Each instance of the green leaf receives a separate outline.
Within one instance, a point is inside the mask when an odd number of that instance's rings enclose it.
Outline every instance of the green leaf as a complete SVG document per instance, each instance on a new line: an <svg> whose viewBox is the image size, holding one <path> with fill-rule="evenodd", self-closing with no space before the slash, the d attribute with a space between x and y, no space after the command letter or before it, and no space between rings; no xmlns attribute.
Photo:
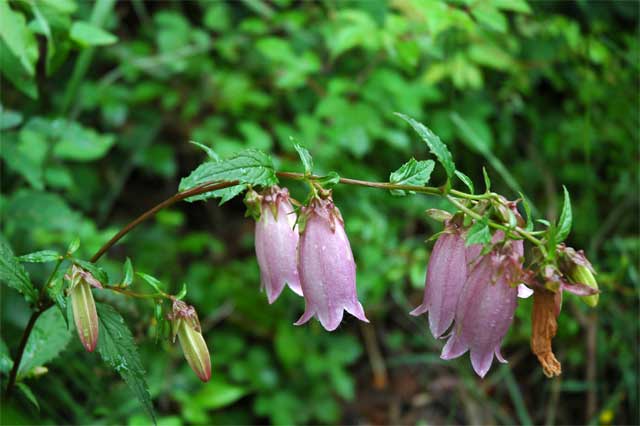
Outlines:
<svg viewBox="0 0 640 426"><path fill-rule="evenodd" d="M80 238L78 237L76 237L69 245L67 249L67 255L71 255L77 251L80 246Z"/></svg>
<svg viewBox="0 0 640 426"><path fill-rule="evenodd" d="M61 259L61 255L57 252L52 250L43 250L23 255L18 257L19 262L34 263L44 263L49 262L56 261Z"/></svg>
<svg viewBox="0 0 640 426"><path fill-rule="evenodd" d="M211 148L210 147L195 141L190 141L190 143L199 147L205 151L210 160L216 162L220 161L220 158L218 154Z"/></svg>
<svg viewBox="0 0 640 426"><path fill-rule="evenodd" d="M187 284L185 283L183 283L181 289L178 294L175 295L175 298L179 300L181 300L186 296L187 292Z"/></svg>
<svg viewBox="0 0 640 426"><path fill-rule="evenodd" d="M488 193L491 191L491 181L487 172L485 168L484 167L482 168L485 187L485 192Z"/></svg>
<svg viewBox="0 0 640 426"><path fill-rule="evenodd" d="M557 224L556 242L560 243L566 239L569 234L571 230L572 224L572 210L570 196L567 189L563 184L564 197L564 201L562 210L559 218Z"/></svg>
<svg viewBox="0 0 640 426"><path fill-rule="evenodd" d="M493 0L493 5L497 8L503 10L507 10L515 12L524 13L528 14L532 12L530 7L526 0Z"/></svg>
<svg viewBox="0 0 640 426"><path fill-rule="evenodd" d="M114 35L106 31L99 27L87 22L81 21L77 21L72 24L69 35L72 40L84 47L101 46L113 44L117 42L118 38Z"/></svg>
<svg viewBox="0 0 640 426"><path fill-rule="evenodd" d="M0 373L7 374L9 373L13 366L13 360L12 360L7 346L5 342L0 337Z"/></svg>
<svg viewBox="0 0 640 426"><path fill-rule="evenodd" d="M388 181L393 184L404 185L423 186L427 184L435 165L434 161L430 160L422 161L416 161L413 157L409 161L404 164L397 170L391 173ZM397 196L403 196L415 193L414 191L408 191L391 189L391 194Z"/></svg>
<svg viewBox="0 0 640 426"><path fill-rule="evenodd" d="M469 246L473 244L488 244L491 240L491 235L488 224L488 220L484 217L481 221L477 221L469 230L467 234L465 245Z"/></svg>
<svg viewBox="0 0 640 426"><path fill-rule="evenodd" d="M207 411L219 409L228 406L232 404L249 393L248 389L236 385L230 384L220 379L214 379L205 384L200 386L197 392L187 392L180 389L176 394L176 399L181 403L183 416L188 422L196 424L207 423L208 418Z"/></svg>
<svg viewBox="0 0 640 426"><path fill-rule="evenodd" d="M23 120L23 116L20 112L7 109L0 105L0 131L8 130L17 126L21 124Z"/></svg>
<svg viewBox="0 0 640 426"><path fill-rule="evenodd" d="M495 31L503 33L507 31L508 27L508 23L507 19L494 5L489 2L477 2L471 9L471 13L478 22Z"/></svg>
<svg viewBox="0 0 640 426"><path fill-rule="evenodd" d="M155 416L145 377L145 371L132 336L123 319L119 313L109 305L98 303L96 305L99 319L100 331L97 348L100 355L107 364L118 372L144 407L155 423Z"/></svg>
<svg viewBox="0 0 640 426"><path fill-rule="evenodd" d="M0 155L4 160L9 168L15 172L23 176L34 189L43 189L43 166L48 150L48 144L45 138L41 135L37 133L23 129L19 134L18 138L14 137L15 133L9 133L2 136L2 149L0 149Z"/></svg>
<svg viewBox="0 0 640 426"><path fill-rule="evenodd" d="M313 160L308 150L304 147L296 143L295 142L294 147L298 153L301 160L304 166L305 174L312 175L313 167Z"/></svg>
<svg viewBox="0 0 640 426"><path fill-rule="evenodd" d="M9 6L8 1L2 0L0 3L0 37L3 41L11 54L15 56L29 76L35 76L35 67L38 57L38 50L37 41L34 35L27 25L26 20L23 14L12 10ZM3 50L2 57L7 53Z"/></svg>
<svg viewBox="0 0 640 426"><path fill-rule="evenodd" d="M468 176L461 172L457 170L456 169L455 174L465 185L466 185L469 190L471 194L474 194L474 186L473 182Z"/></svg>
<svg viewBox="0 0 640 426"><path fill-rule="evenodd" d="M163 292L161 291L162 284L159 280L152 276L144 273L139 272L135 273L140 277L148 284L159 293Z"/></svg>
<svg viewBox="0 0 640 426"><path fill-rule="evenodd" d="M31 282L27 273L13 253L9 244L4 237L0 234L0 282L22 293L28 303L32 303L36 301L38 296L36 290Z"/></svg>
<svg viewBox="0 0 640 426"><path fill-rule="evenodd" d="M54 156L61 159L65 159L77 161L92 161L103 157L108 152L115 142L115 136L108 134L101 134L90 128L84 127L78 123L72 121L58 120L52 121L52 130L56 132L55 134L59 139L53 150Z"/></svg>
<svg viewBox="0 0 640 426"><path fill-rule="evenodd" d="M331 171L326 175L317 179L316 178L316 182L320 184L323 188L331 189L332 188L340 182L340 176L337 172L333 171Z"/></svg>
<svg viewBox="0 0 640 426"><path fill-rule="evenodd" d="M520 192L520 197L521 197L526 216L526 223L525 230L528 231L532 231L534 227L532 218L532 214L530 205L528 201L522 192Z"/></svg>
<svg viewBox="0 0 640 426"><path fill-rule="evenodd" d="M16 386L20 391L27 399L27 400L33 404L37 411L41 410L38 402L37 399L29 387L24 383L17 383Z"/></svg>
<svg viewBox="0 0 640 426"><path fill-rule="evenodd" d="M202 164L187 177L183 178L180 183L179 190L184 191L205 183L229 181L237 181L241 184L246 184L256 186L271 186L277 184L275 169L271 157L261 151L251 149L247 149L228 159L215 162L207 162ZM203 200L216 197L222 197L226 201L244 190L244 185L239 185L242 189L233 187L215 191L188 198L187 201Z"/></svg>
<svg viewBox="0 0 640 426"><path fill-rule="evenodd" d="M133 280L134 272L131 260L128 256L124 264L124 273L122 283L123 285L128 286L132 284Z"/></svg>
<svg viewBox="0 0 640 426"><path fill-rule="evenodd" d="M401 113L394 113L399 117L408 122L424 141L435 156L444 168L449 179L453 177L455 170L455 166L451 154L444 143L428 128L421 123Z"/></svg>
<svg viewBox="0 0 640 426"><path fill-rule="evenodd" d="M38 90L35 79L24 68L20 62L20 60L10 52L6 43L0 38L0 61L0 73L4 76L19 90L26 95L33 99L38 99Z"/></svg>
<svg viewBox="0 0 640 426"><path fill-rule="evenodd" d="M108 276L106 272L102 268L91 262L80 259L74 258L73 262L92 274L94 278L96 278L100 283L104 285L108 284Z"/></svg>
<svg viewBox="0 0 640 426"><path fill-rule="evenodd" d="M67 346L72 336L72 330L68 329L63 315L59 310L49 309L42 314L37 320L27 342L18 372L18 378L25 376L36 367L44 365L57 357Z"/></svg>
<svg viewBox="0 0 640 426"><path fill-rule="evenodd" d="M64 320L68 328L67 307L65 289L64 270L66 269L60 268L59 271L58 276L54 277L48 285L46 290L49 296L55 303Z"/></svg>

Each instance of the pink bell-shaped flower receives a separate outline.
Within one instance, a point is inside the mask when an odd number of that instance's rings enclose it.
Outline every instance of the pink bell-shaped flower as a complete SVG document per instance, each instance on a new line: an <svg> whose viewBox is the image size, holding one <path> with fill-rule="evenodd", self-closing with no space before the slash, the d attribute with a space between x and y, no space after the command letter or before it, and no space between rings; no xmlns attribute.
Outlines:
<svg viewBox="0 0 640 426"><path fill-rule="evenodd" d="M453 330L441 354L441 359L451 359L459 357L469 349L473 368L480 377L484 377L491 366L494 354L500 362L506 363L500 352L500 345L512 322L517 302L518 290L517 284L522 274L522 260L524 248L522 241L510 241L502 248L497 248L488 254L479 258L470 271L466 280L464 288L457 305ZM504 234L499 230L494 236L494 243L504 238Z"/></svg>
<svg viewBox="0 0 640 426"><path fill-rule="evenodd" d="M286 283L297 295L302 295L297 266L297 247L299 238L293 206L289 200L289 194L287 189L274 186L263 192L261 204L261 214L256 224L255 231L255 248L261 275L261 286L265 289L269 304L273 303L281 293Z"/></svg>
<svg viewBox="0 0 640 426"><path fill-rule="evenodd" d="M444 232L437 240L431 254L427 270L423 302L409 314L416 316L429 312L429 324L432 335L437 338L441 337L453 323L457 304L467 278L467 265L477 257L477 253L465 247L465 241L461 230L456 224L448 223Z"/></svg>
<svg viewBox="0 0 640 426"><path fill-rule="evenodd" d="M303 209L303 213L306 217L306 224L299 243L298 262L298 269L305 302L305 312L295 324L300 326L316 316L324 328L329 331L335 330L341 322L345 310L360 320L368 322L362 306L357 297L356 282L356 266L348 238L344 229L344 222L330 195L325 199L314 198L308 207Z"/></svg>

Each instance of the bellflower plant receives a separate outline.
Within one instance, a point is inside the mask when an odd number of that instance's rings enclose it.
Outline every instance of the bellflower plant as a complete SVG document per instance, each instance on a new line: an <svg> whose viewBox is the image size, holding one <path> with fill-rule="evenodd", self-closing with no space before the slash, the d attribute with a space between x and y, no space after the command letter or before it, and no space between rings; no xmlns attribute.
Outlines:
<svg viewBox="0 0 640 426"><path fill-rule="evenodd" d="M302 296L302 292L297 267L297 248L299 237L294 210L289 198L289 193L287 189L273 186L263 192L259 202L261 203L260 215L255 228L255 248L261 275L261 286L266 292L268 301L271 305L278 297L286 284L297 294Z"/></svg>
<svg viewBox="0 0 640 426"><path fill-rule="evenodd" d="M21 339L26 343L40 315L55 304L64 313L69 298L80 340L87 351L94 351L98 342L99 323L104 336L118 336L118 345L106 337L98 352L116 370L124 363L142 372L140 359L135 349L134 340L120 315L109 306L95 304L91 286L126 296L155 301L155 329L159 337L178 338L188 364L203 382L211 379L211 359L195 309L181 300L187 295L186 283L177 295L170 294L157 278L138 272L153 292L130 291L134 276L132 262L126 259L122 281L108 285L108 275L96 263L104 253L135 227L162 209L182 200L192 201L219 197L225 202L244 191L249 214L255 218L255 249L260 271L260 280L270 304L278 298L285 285L304 297L305 311L295 324L300 326L315 316L327 331L337 330L346 312L364 322L369 322L357 295L355 261L342 216L332 199L332 187L341 184L388 190L393 197L419 193L443 198L451 204L451 212L432 209L426 213L446 224L432 251L426 273L423 300L411 315L429 314L429 328L434 337L448 339L441 353L443 360L458 358L469 350L472 367L481 378L487 374L495 357L502 363L501 344L513 321L518 296L534 295L532 318L531 348L546 375L551 377L561 373L561 364L552 351L552 340L557 331L563 291L579 294L589 306L596 306L599 292L594 270L584 253L563 245L573 224L569 192L564 188L563 208L556 223L542 221L546 228L537 230L524 196L513 202L492 191L490 177L484 172L485 193L476 194L471 179L458 170L445 144L424 125L406 116L398 115L414 128L443 167L447 180L440 186L427 186L436 162L432 160L410 160L389 175L389 182L374 182L342 177L335 172L322 176L314 175L311 154L300 145L294 146L304 165L304 173L276 171L270 155L251 148L223 161L207 147L209 159L181 181L179 192L141 215L121 229L87 261L72 257L80 243L72 243L64 254L47 250L16 257L1 237L0 244L4 262L0 265L0 278L22 293L34 310ZM38 292L20 262L50 262L57 262L49 279ZM290 198L288 189L278 186L280 179L302 181L311 188L304 204ZM25 346L21 344L8 376L7 393L18 386L20 377L18 373ZM132 386L149 412L154 411L140 373ZM67 261L73 265L66 277L70 283L65 294L63 280L57 276L58 267ZM457 177L470 191L465 192L454 187ZM528 220L523 219L518 210L518 203L522 203ZM529 249L525 258L525 241Z"/></svg>
<svg viewBox="0 0 640 426"><path fill-rule="evenodd" d="M329 331L335 330L341 322L345 310L360 320L368 322L362 306L357 297L356 284L356 266L348 238L344 229L344 222L338 209L334 204L330 194L325 199L315 198L301 211L306 223L299 242L298 269L305 301L305 312L295 324L300 326L316 316L324 328Z"/></svg>

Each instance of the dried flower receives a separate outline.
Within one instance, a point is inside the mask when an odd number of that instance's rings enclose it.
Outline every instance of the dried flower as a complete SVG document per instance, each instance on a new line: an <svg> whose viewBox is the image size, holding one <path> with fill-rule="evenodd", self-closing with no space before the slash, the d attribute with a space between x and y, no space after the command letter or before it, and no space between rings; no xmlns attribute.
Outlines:
<svg viewBox="0 0 640 426"><path fill-rule="evenodd" d="M441 337L453 322L457 303L467 278L467 264L476 257L475 248L470 250L465 248L465 241L462 235L462 231L456 224L447 224L444 232L438 239L435 244L429 260L427 271L423 302L409 314L416 316L429 312L429 324L432 335L437 338Z"/></svg>
<svg viewBox="0 0 640 426"><path fill-rule="evenodd" d="M559 303L558 298L561 297L561 292L555 293L542 289L535 289L532 316L532 324L531 347L532 351L537 357L543 369L543 373L548 377L553 377L561 374L561 365L554 355L551 342L557 331L557 317L559 314Z"/></svg>
<svg viewBox="0 0 640 426"><path fill-rule="evenodd" d="M274 186L263 192L261 214L256 224L255 233L255 243L256 253L261 274L261 285L266 291L269 304L273 303L281 293L286 283L297 295L302 295L297 267L297 246L299 238L293 206L289 200L288 189Z"/></svg>
<svg viewBox="0 0 640 426"><path fill-rule="evenodd" d="M97 344L99 332L99 323L95 304L91 288L92 285L100 288L103 286L89 273L76 265L72 265L71 274L65 277L71 281L68 291L70 297L74 321L80 339L83 345L88 352L93 352Z"/></svg>
<svg viewBox="0 0 640 426"><path fill-rule="evenodd" d="M314 198L308 207L302 210L306 220L306 225L300 238L298 267L305 303L305 312L295 324L299 325L308 322L314 315L318 318L324 328L329 331L335 330L341 322L344 310L363 321L368 322L362 306L358 300L356 288L356 267L349 241L344 229L343 220L338 209L334 204L329 193L326 199Z"/></svg>
<svg viewBox="0 0 640 426"><path fill-rule="evenodd" d="M177 335L185 357L189 365L202 382L206 382L211 378L211 364L209 352L201 332L200 324L194 307L175 299L173 303L172 311L168 316L171 321L174 342Z"/></svg>
<svg viewBox="0 0 640 426"><path fill-rule="evenodd" d="M500 345L513 320L518 292L517 283L523 274L522 267L523 241L509 241L502 247L496 247L488 254L479 258L470 271L465 283L464 288L457 305L453 331L441 353L441 358L446 359L457 358L469 350L473 368L480 377L484 377L490 368L493 361L494 354L500 362L506 363L500 352ZM497 231L494 237L494 243L504 238L504 234Z"/></svg>

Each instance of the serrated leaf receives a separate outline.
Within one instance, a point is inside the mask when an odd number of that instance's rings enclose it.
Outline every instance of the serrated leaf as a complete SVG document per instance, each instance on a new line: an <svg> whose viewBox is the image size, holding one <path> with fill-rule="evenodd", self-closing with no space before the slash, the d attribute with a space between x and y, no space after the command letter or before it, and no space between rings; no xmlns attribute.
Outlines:
<svg viewBox="0 0 640 426"><path fill-rule="evenodd" d="M473 244L480 244L484 245L491 242L491 234L489 228L487 219L484 218L480 221L478 221L468 230L465 243L466 246L469 246Z"/></svg>
<svg viewBox="0 0 640 426"><path fill-rule="evenodd" d="M69 34L70 39L74 41L83 47L100 46L110 45L117 42L118 38L114 35L108 32L103 29L88 22L81 21L77 21L72 24Z"/></svg>
<svg viewBox="0 0 640 426"><path fill-rule="evenodd" d="M36 290L31 282L27 273L13 253L9 245L4 236L0 235L0 283L4 284L22 293L28 303L36 302L38 296Z"/></svg>
<svg viewBox="0 0 640 426"><path fill-rule="evenodd" d="M340 175L336 172L335 171L331 171L326 175L316 179L316 182L320 184L323 188L330 189L332 188L340 182Z"/></svg>
<svg viewBox="0 0 640 426"><path fill-rule="evenodd" d="M197 167L189 176L182 179L179 188L181 192L205 183L214 182L237 181L241 184L246 184L256 186L272 186L278 182L271 157L261 151L250 149L243 151L228 159L215 162L206 162ZM210 192L188 198L187 201L205 200L210 198L221 197L226 201L244 190L246 185L239 185L242 189L234 187Z"/></svg>
<svg viewBox="0 0 640 426"><path fill-rule="evenodd" d="M474 194L474 186L473 182L468 176L461 172L457 170L456 169L455 174L465 185L466 185L469 190L471 194Z"/></svg>
<svg viewBox="0 0 640 426"><path fill-rule="evenodd" d="M455 166L451 154L446 146L437 135L436 135L428 128L421 123L412 118L400 113L394 113L399 117L409 123L429 147L431 153L433 153L444 168L449 179L453 177L455 170Z"/></svg>
<svg viewBox="0 0 640 426"><path fill-rule="evenodd" d="M129 257L127 257L123 267L124 269L124 273L122 283L123 285L128 286L132 284L133 280L134 272L131 260Z"/></svg>
<svg viewBox="0 0 640 426"><path fill-rule="evenodd" d="M96 305L99 319L100 331L97 348L102 359L120 375L144 407L155 423L155 416L145 377L145 372L132 335L120 314L109 305L98 303Z"/></svg>
<svg viewBox="0 0 640 426"><path fill-rule="evenodd" d="M491 181L485 167L482 168L484 181L485 186L485 190L488 194L491 190Z"/></svg>
<svg viewBox="0 0 640 426"><path fill-rule="evenodd" d="M430 160L422 161L418 161L412 158L397 170L391 173L388 181L393 184L423 186L428 182L435 165L434 161ZM415 193L414 191L396 190L390 190L391 194L397 196L403 196Z"/></svg>
<svg viewBox="0 0 640 426"><path fill-rule="evenodd" d="M19 262L32 263L43 263L55 261L60 260L61 256L58 252L51 250L43 250L23 255L18 257Z"/></svg>
<svg viewBox="0 0 640 426"><path fill-rule="evenodd" d="M564 197L564 201L562 210L559 218L557 224L556 239L556 243L560 243L566 239L569 234L571 230L572 224L572 210L570 196L567 189L563 184Z"/></svg>
<svg viewBox="0 0 640 426"><path fill-rule="evenodd" d="M22 377L27 374L36 367L41 366L49 362L55 358L66 348L72 336L71 332L67 327L64 317L59 310L49 309L42 314L36 322L27 342L18 372L18 378Z"/></svg>
<svg viewBox="0 0 640 426"><path fill-rule="evenodd" d="M297 143L294 143L294 147L296 150L303 164L305 170L305 174L312 174L313 168L313 160L311 155L307 149Z"/></svg>

